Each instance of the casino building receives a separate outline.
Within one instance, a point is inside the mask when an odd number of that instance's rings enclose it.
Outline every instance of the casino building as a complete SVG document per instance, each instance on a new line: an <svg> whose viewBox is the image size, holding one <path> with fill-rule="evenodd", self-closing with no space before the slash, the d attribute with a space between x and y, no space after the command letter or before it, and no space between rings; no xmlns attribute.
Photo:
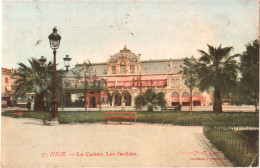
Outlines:
<svg viewBox="0 0 260 168"><path fill-rule="evenodd" d="M183 59L167 59L149 60L141 61L141 54L137 55L125 47L117 53L109 57L108 61L103 63L92 63L90 67L85 64L78 64L68 72L68 75L64 84L64 97L65 107L83 107L90 108L127 106L134 107L134 98L141 93L144 93L147 88L154 88L156 92L165 92L165 99L169 106L174 106L179 103L184 106L190 106L190 95L189 90L185 85L183 75L178 73L183 65ZM203 106L211 104L211 96L207 93L201 92L197 89L193 89L193 106Z"/></svg>

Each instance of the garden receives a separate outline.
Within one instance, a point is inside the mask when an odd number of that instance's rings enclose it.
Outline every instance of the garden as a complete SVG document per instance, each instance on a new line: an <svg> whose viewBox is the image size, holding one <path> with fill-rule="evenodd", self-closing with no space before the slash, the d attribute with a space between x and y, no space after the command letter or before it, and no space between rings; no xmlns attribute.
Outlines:
<svg viewBox="0 0 260 168"><path fill-rule="evenodd" d="M258 129L259 120L258 113L253 112L253 113L248 112L240 113L231 112L225 113L201 112L195 112L191 116L189 112L175 111L155 111L151 112L143 111L138 111L136 115L136 122L154 124L160 124L184 126L203 126L203 133L210 141L214 145L225 154L228 159L232 161L234 166L254 166L258 165L258 150L259 136ZM96 123L105 123L106 111L84 111L78 112L72 111L64 112L60 111L58 114L60 124ZM46 123L46 121L50 121L50 112L7 111L2 113L2 116L7 116L17 118L28 118L39 119ZM108 121L127 122L134 122L134 120L122 119L112 119Z"/></svg>

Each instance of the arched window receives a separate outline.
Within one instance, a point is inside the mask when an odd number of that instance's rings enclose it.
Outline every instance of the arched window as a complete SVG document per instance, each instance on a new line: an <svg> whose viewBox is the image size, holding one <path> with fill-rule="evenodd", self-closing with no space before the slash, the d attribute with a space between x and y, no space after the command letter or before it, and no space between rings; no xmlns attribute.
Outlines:
<svg viewBox="0 0 260 168"><path fill-rule="evenodd" d="M179 96L179 94L177 92L173 92L171 96Z"/></svg>
<svg viewBox="0 0 260 168"><path fill-rule="evenodd" d="M200 96L200 93L199 92L195 92L194 91L193 96Z"/></svg>
<svg viewBox="0 0 260 168"><path fill-rule="evenodd" d="M126 71L126 65L125 61L122 61L120 64L120 71L121 73L125 73Z"/></svg>
<svg viewBox="0 0 260 168"><path fill-rule="evenodd" d="M183 92L182 96L188 96L191 95L187 92Z"/></svg>

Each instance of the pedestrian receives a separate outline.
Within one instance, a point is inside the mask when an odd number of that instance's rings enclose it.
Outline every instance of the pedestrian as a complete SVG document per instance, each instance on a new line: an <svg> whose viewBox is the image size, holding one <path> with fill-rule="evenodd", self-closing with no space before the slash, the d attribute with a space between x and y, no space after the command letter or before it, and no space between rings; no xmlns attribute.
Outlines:
<svg viewBox="0 0 260 168"><path fill-rule="evenodd" d="M28 113L31 109L31 103L29 99L26 106L28 110Z"/></svg>

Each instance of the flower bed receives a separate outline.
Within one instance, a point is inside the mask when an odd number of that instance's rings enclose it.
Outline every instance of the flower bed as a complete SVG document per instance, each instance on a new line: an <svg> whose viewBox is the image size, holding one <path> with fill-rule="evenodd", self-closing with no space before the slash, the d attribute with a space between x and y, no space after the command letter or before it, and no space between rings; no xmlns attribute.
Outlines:
<svg viewBox="0 0 260 168"><path fill-rule="evenodd" d="M14 112L16 113L12 113L13 117L18 118L23 116L23 112Z"/></svg>

